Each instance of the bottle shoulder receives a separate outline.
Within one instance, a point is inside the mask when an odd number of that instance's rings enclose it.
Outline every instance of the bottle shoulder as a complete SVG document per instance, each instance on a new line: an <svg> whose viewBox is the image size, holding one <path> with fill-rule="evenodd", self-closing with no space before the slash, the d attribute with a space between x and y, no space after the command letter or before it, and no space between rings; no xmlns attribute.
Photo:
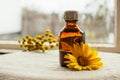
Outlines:
<svg viewBox="0 0 120 80"><path fill-rule="evenodd" d="M85 33L83 29L77 26L75 27L66 27L66 26L62 28L60 32L62 33L63 32L76 32Z"/></svg>
<svg viewBox="0 0 120 80"><path fill-rule="evenodd" d="M83 30L77 27L65 27L61 30L60 35L60 37L63 38L68 37L79 36L83 36L84 32L85 31L81 31Z"/></svg>

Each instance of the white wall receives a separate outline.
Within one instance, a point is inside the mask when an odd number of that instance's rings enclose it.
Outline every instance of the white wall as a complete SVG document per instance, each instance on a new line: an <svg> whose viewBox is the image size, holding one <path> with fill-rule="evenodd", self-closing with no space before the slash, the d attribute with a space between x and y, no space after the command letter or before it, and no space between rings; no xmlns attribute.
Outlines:
<svg viewBox="0 0 120 80"><path fill-rule="evenodd" d="M21 21L22 9L22 5L21 0L0 0L0 34L10 33L17 32L21 30Z"/></svg>

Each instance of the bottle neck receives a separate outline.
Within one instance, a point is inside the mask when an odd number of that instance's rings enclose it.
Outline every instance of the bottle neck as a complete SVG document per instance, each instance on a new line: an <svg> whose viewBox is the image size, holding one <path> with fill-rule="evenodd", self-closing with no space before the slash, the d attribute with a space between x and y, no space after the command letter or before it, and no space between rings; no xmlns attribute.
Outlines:
<svg viewBox="0 0 120 80"><path fill-rule="evenodd" d="M78 25L77 26L77 21L66 21L66 27L77 27Z"/></svg>

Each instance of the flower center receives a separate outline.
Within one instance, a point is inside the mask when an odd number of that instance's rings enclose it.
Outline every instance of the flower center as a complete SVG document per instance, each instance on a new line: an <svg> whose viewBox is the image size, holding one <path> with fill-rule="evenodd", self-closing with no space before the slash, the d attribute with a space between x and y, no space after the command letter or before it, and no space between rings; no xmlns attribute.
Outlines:
<svg viewBox="0 0 120 80"><path fill-rule="evenodd" d="M88 65L88 61L85 57L81 56L79 56L77 60L78 64L82 66L87 66Z"/></svg>

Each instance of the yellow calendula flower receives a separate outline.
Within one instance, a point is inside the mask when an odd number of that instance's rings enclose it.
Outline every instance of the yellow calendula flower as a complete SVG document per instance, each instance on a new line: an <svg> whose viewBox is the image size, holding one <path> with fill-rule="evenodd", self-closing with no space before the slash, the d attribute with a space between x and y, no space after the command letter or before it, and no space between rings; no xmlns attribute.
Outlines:
<svg viewBox="0 0 120 80"><path fill-rule="evenodd" d="M98 52L95 50L90 50L90 49L89 45L82 43L81 44L77 43L76 44L72 44L74 45L70 47L70 49L72 53L73 54L69 54L69 53L63 57L67 59L68 60L64 62L67 64L67 67L72 69L79 70L95 70L100 68L104 65L103 64L100 60L102 59L99 57L98 56Z"/></svg>

